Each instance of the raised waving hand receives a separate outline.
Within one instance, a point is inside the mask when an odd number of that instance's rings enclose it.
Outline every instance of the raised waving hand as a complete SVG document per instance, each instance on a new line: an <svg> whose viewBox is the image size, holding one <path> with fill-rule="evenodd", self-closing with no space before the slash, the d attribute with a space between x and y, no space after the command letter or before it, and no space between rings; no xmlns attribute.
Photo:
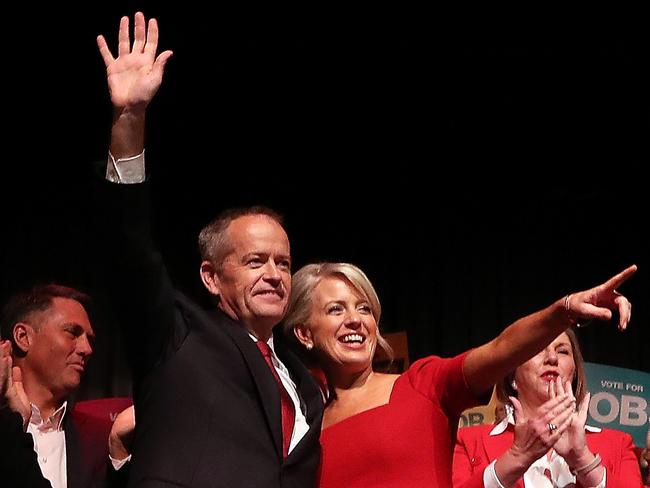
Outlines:
<svg viewBox="0 0 650 488"><path fill-rule="evenodd" d="M137 12L134 17L134 39L132 45L130 40L129 25L129 18L125 16L121 18L119 30L117 57L114 57L103 35L97 36L97 43L106 67L109 90L112 103L115 108L126 108L141 105L145 107L150 102L161 85L165 64L173 54L172 50L167 50L156 56L158 45L159 31L156 19L149 19L147 26L143 12Z"/></svg>

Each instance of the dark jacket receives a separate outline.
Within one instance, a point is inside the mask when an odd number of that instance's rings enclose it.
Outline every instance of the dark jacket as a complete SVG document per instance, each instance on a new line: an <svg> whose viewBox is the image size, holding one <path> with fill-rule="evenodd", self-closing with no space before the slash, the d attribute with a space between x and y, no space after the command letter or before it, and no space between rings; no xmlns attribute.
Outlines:
<svg viewBox="0 0 650 488"><path fill-rule="evenodd" d="M51 488L51 484L42 475L34 449L32 436L22 430L22 420L21 416L5 407L0 410L0 485L9 488Z"/></svg>
<svg viewBox="0 0 650 488"><path fill-rule="evenodd" d="M123 476L113 471L109 466L108 448L107 444L111 423L97 419L80 416L69 410L64 419L63 428L65 432L67 479L67 488L103 488L108 487L117 488L125 485L125 480ZM18 487L51 487L50 483L42 475L35 451L32 436L22 430L22 420L19 414L4 408L0 412L0 486L9 488Z"/></svg>
<svg viewBox="0 0 650 488"><path fill-rule="evenodd" d="M160 255L153 247L149 227L147 184L123 185L104 183L104 193L112 252L117 261L110 267L116 278L116 301L134 368L136 431L133 447L130 486L147 487L212 487L263 488L284 487L307 488L314 486L320 457L319 439L323 409L322 400L318 387L302 363L284 347L279 336L275 342L276 353L288 368L304 402L309 431L286 459L282 459L281 413L278 389L270 370L244 327L218 310L206 310L174 289Z"/></svg>

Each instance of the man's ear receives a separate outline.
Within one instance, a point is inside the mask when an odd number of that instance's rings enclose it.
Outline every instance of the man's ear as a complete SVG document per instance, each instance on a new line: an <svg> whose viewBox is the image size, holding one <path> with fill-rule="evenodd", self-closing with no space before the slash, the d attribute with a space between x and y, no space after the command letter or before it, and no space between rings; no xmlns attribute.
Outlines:
<svg viewBox="0 0 650 488"><path fill-rule="evenodd" d="M33 343L33 337L34 331L33 327L28 324L21 322L19 322L14 325L13 330L13 336L14 342L18 350L16 353L20 353L25 354L29 351Z"/></svg>
<svg viewBox="0 0 650 488"><path fill-rule="evenodd" d="M313 349L313 338L311 330L304 324L296 324L293 328L294 335L295 335L299 342L309 350Z"/></svg>
<svg viewBox="0 0 650 488"><path fill-rule="evenodd" d="M216 296L220 296L220 282L215 267L211 261L205 260L201 264L200 269L200 273L201 279L204 285L211 294Z"/></svg>

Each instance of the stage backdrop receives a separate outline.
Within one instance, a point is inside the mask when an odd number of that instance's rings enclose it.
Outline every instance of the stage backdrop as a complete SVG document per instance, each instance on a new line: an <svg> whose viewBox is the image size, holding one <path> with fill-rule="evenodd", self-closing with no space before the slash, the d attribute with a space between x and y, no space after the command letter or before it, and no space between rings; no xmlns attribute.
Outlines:
<svg viewBox="0 0 650 488"><path fill-rule="evenodd" d="M650 398L650 373L629 369L609 366L593 363L585 363L588 388L592 395L590 403L588 423L592 425L622 430L632 435L636 446L645 447L646 432L649 427L650 410L648 406Z"/></svg>

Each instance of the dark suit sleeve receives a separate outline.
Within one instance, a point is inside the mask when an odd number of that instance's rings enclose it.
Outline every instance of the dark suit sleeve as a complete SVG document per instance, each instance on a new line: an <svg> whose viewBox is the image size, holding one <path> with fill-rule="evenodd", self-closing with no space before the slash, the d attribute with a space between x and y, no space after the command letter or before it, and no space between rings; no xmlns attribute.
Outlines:
<svg viewBox="0 0 650 488"><path fill-rule="evenodd" d="M112 464L109 458L107 469L107 478L108 488L125 488L127 485L129 474L131 464L130 461L126 463L119 470L115 470L112 465Z"/></svg>
<svg viewBox="0 0 650 488"><path fill-rule="evenodd" d="M20 414L5 408L0 410L0 440L2 444L0 448L0 486L10 488L51 488L49 481L43 477L38 462L31 435L22 431L22 420Z"/></svg>
<svg viewBox="0 0 650 488"><path fill-rule="evenodd" d="M153 243L150 220L149 183L133 184L117 184L102 180L99 184L97 195L100 200L102 230L99 234L108 266L109 294L126 341L127 353L132 366L136 383L164 356L165 352L179 344L185 338L184 322L176 317L177 311L174 305L175 293L161 255L156 249Z"/></svg>

